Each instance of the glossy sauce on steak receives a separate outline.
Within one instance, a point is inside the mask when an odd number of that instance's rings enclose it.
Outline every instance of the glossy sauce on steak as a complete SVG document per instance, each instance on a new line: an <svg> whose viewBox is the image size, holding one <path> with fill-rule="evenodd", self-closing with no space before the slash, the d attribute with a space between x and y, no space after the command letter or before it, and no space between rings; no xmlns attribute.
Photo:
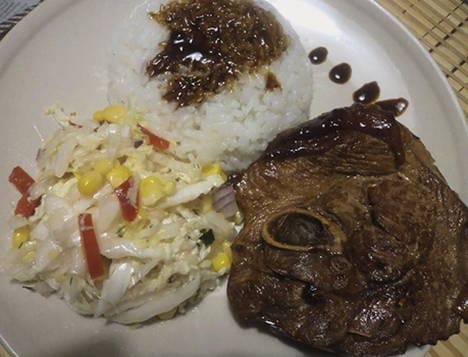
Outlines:
<svg viewBox="0 0 468 357"><path fill-rule="evenodd" d="M263 156L236 178L234 183L237 200L245 215L245 225L233 245L233 265L228 285L228 296L235 315L243 322L260 324L279 334L318 349L356 355L386 355L404 352L409 345L433 344L458 332L460 320L468 320L468 210L455 193L450 189L420 140L395 120L393 114L376 105L355 104L350 107L336 110L279 135L269 146Z"/></svg>

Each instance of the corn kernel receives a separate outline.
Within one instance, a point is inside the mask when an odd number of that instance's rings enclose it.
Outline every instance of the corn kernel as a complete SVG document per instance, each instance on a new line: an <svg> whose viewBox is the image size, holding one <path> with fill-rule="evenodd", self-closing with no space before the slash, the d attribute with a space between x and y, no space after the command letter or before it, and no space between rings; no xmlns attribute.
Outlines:
<svg viewBox="0 0 468 357"><path fill-rule="evenodd" d="M16 249L19 249L21 245L25 242L29 240L30 234L30 229L28 225L17 228L13 233L12 240L12 247Z"/></svg>
<svg viewBox="0 0 468 357"><path fill-rule="evenodd" d="M91 196L95 194L104 184L104 179L103 175L96 171L89 171L78 178L77 187L80 193L86 196Z"/></svg>
<svg viewBox="0 0 468 357"><path fill-rule="evenodd" d="M99 110L93 113L93 120L99 122L105 120L104 117L104 112L103 110Z"/></svg>
<svg viewBox="0 0 468 357"><path fill-rule="evenodd" d="M202 213L206 213L212 210L212 197L208 195L204 195L201 199L201 211Z"/></svg>
<svg viewBox="0 0 468 357"><path fill-rule="evenodd" d="M128 179L131 175L131 171L126 167L122 165L116 165L107 173L106 177L110 184L115 188L119 186Z"/></svg>
<svg viewBox="0 0 468 357"><path fill-rule="evenodd" d="M215 271L218 272L223 269L228 268L229 268L231 264L231 260L227 254L223 252L219 252L212 260L212 266Z"/></svg>
<svg viewBox="0 0 468 357"><path fill-rule="evenodd" d="M213 175L217 175L221 176L224 181L228 180L226 175L223 171L219 163L215 163L205 167L202 169L202 173L205 177Z"/></svg>
<svg viewBox="0 0 468 357"><path fill-rule="evenodd" d="M102 110L96 111L93 115L93 120L100 122L101 121L107 121L111 123L122 123L125 117L126 113L126 108L120 105L110 105Z"/></svg>
<svg viewBox="0 0 468 357"><path fill-rule="evenodd" d="M232 256L231 243L224 241L222 245L223 252L229 257L230 261L232 261Z"/></svg>
<svg viewBox="0 0 468 357"><path fill-rule="evenodd" d="M143 205L148 206L155 204L158 200L165 196L165 185L163 181L158 178L154 176L148 176L140 181L139 189L140 199Z"/></svg>
<svg viewBox="0 0 468 357"><path fill-rule="evenodd" d="M111 160L107 158L103 157L96 160L93 166L94 166L95 171L103 175L105 175L113 168L114 164L115 163Z"/></svg>

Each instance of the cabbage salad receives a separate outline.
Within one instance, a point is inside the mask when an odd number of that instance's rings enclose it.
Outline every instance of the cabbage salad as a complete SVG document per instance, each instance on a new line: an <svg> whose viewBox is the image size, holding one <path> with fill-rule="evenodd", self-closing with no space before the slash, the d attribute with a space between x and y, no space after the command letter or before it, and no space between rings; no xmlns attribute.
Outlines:
<svg viewBox="0 0 468 357"><path fill-rule="evenodd" d="M157 136L157 131L140 115L120 105L112 105L95 113L92 119L73 121L75 117L67 114L59 107L50 108L48 112L61 127L44 142L37 155L38 176L34 179L20 167L15 167L8 178L22 196L15 205L10 250L2 253L1 266L11 278L44 295L56 294L62 298L78 313L97 317L102 316L109 320L124 324L140 323L156 316L162 319L172 318L177 312L184 312L185 305L196 303L210 290L217 286L218 279L229 271L231 260L230 244L235 234L235 220L237 208L225 194L220 198L230 202L216 211L213 207L213 195L225 189L226 177L218 163L202 166L192 157L185 159L177 158L170 149L179 144Z"/></svg>

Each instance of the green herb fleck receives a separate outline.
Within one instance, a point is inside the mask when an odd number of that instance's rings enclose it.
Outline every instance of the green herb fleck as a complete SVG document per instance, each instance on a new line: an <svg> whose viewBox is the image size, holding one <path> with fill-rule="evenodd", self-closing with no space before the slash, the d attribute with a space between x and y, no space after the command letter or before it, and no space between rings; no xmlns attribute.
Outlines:
<svg viewBox="0 0 468 357"><path fill-rule="evenodd" d="M117 235L121 238L123 237L126 231L126 229L125 225L121 226L117 231Z"/></svg>
<svg viewBox="0 0 468 357"><path fill-rule="evenodd" d="M205 246L207 246L211 245L214 241L215 239L214 234L212 229L206 230L208 229L203 229L199 232L201 232L201 237L200 235L199 240L201 240Z"/></svg>

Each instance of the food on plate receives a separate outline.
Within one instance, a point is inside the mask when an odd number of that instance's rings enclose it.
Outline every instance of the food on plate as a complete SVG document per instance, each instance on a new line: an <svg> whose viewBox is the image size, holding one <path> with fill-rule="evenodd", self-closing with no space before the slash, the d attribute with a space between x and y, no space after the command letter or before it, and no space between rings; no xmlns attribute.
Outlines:
<svg viewBox="0 0 468 357"><path fill-rule="evenodd" d="M354 102L365 104L369 104L374 102L379 98L380 94L380 88L377 82L373 81L373 82L366 83L361 87L354 92L353 94L353 98Z"/></svg>
<svg viewBox="0 0 468 357"><path fill-rule="evenodd" d="M327 58L328 54L328 49L324 47L318 47L312 50L311 50L308 56L311 63L315 65L321 64L325 62Z"/></svg>
<svg viewBox="0 0 468 357"><path fill-rule="evenodd" d="M1 252L0 264L12 278L27 287L46 295L54 293L61 297L76 311L86 315L103 316L109 320L125 324L140 323L156 316L162 319L170 318L190 304L197 302L210 290L216 287L219 278L228 272L230 267L230 243L235 233L233 220L228 218L234 216L237 210L231 189L222 187L226 177L218 162L203 166L192 158L179 159L172 150L179 144L161 136L141 115L119 105L112 105L95 113L92 120L77 121L56 107L50 111L56 118L60 127L41 147L37 156L38 175L33 178L19 166L12 170L9 180L22 195L16 206L10 252Z"/></svg>
<svg viewBox="0 0 468 357"><path fill-rule="evenodd" d="M347 63L340 63L332 68L329 73L329 79L333 82L339 84L344 84L348 82L351 77L352 73L352 69L350 65Z"/></svg>
<svg viewBox="0 0 468 357"><path fill-rule="evenodd" d="M433 344L458 332L460 320L468 321L468 209L448 186L421 141L395 120L393 114L375 105L365 106L358 103L350 107L335 110L280 134L270 143L263 156L235 179L236 199L244 214L244 226L232 245L233 261L227 291L233 312L242 322L258 324L291 339L322 350L353 355L385 355L402 353L411 345Z"/></svg>
<svg viewBox="0 0 468 357"><path fill-rule="evenodd" d="M199 104L228 86L242 74L255 71L260 67L268 65L279 57L287 49L288 41L281 26L272 14L250 1L238 0L186 0L182 2L173 1L162 7L159 12L150 14L151 18L170 30L169 40L161 44L162 50L147 64L146 71L150 79L165 74L170 74L164 99L175 102L180 107Z"/></svg>
<svg viewBox="0 0 468 357"><path fill-rule="evenodd" d="M378 106L383 110L393 112L394 116L400 116L404 114L409 105L409 101L404 98L401 97L397 98L385 100L382 100L375 103Z"/></svg>
<svg viewBox="0 0 468 357"><path fill-rule="evenodd" d="M180 143L175 149L180 158L195 155L200 163L220 162L223 168L230 171L244 168L261 154L270 139L279 132L307 119L312 96L312 76L306 53L290 24L270 5L263 1L243 0L183 0L179 1L148 1L134 11L115 38L108 70L108 94L110 102L124 104L143 112L148 121L158 128L159 133Z"/></svg>

